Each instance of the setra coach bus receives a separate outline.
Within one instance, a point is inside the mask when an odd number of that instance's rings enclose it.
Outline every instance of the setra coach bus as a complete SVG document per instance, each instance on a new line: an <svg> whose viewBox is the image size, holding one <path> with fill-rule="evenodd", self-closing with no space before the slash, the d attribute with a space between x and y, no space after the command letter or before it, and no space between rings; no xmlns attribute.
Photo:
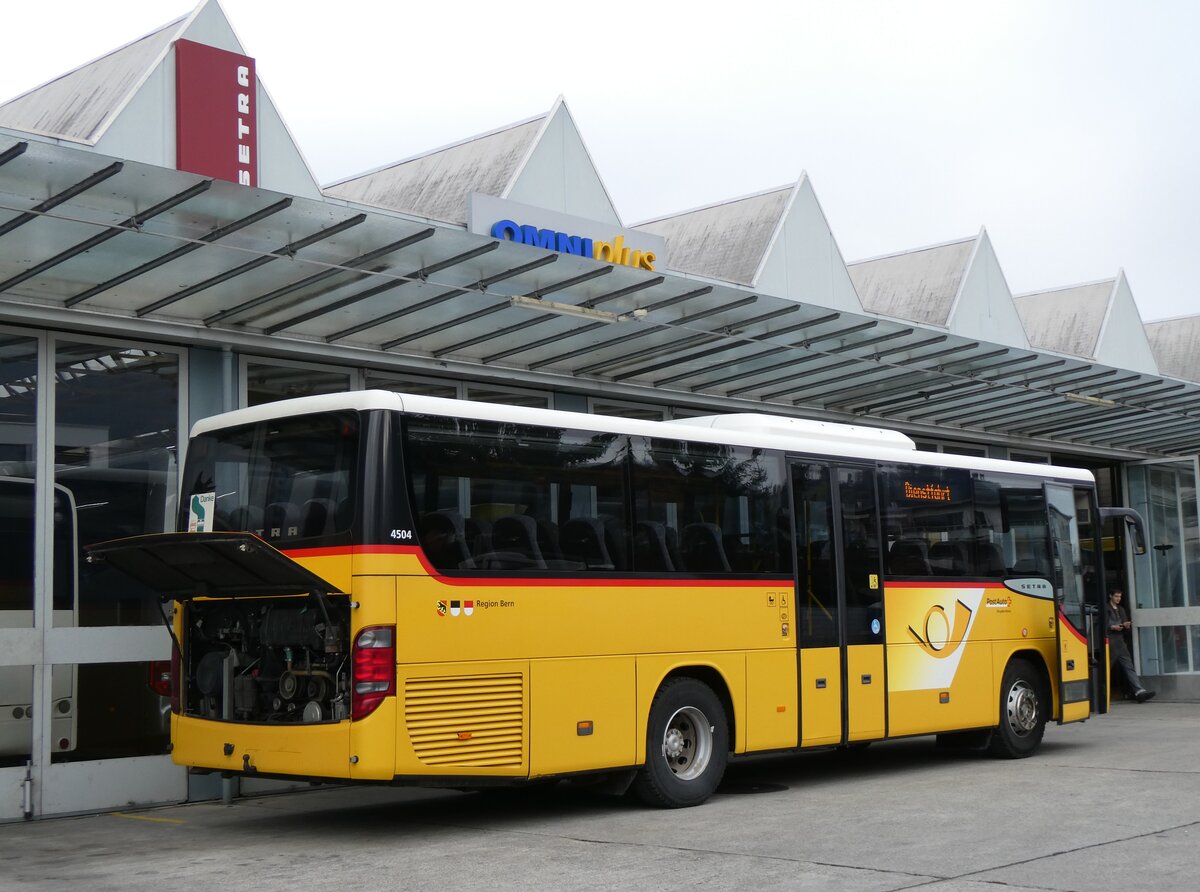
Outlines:
<svg viewBox="0 0 1200 892"><path fill-rule="evenodd" d="M1106 639L1094 617L1104 604L1100 520L1093 477L1087 471L918 451L906 435L884 430L750 413L653 422L373 391L287 400L215 416L194 425L181 485L179 532L117 540L90 548L89 560L107 562L154 587L173 610L172 735L174 761L194 768L265 777L469 788L584 776L667 808L700 804L715 791L731 756L852 746L921 734L1015 759L1033 754L1049 721L1076 722L1108 709Z"/></svg>

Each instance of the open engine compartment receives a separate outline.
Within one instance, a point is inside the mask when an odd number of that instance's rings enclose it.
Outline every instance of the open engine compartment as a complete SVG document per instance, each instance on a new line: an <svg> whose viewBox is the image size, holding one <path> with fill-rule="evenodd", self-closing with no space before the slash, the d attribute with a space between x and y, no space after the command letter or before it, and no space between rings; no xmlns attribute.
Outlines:
<svg viewBox="0 0 1200 892"><path fill-rule="evenodd" d="M184 638L185 670L183 704L184 714L214 720L274 724L338 722L350 717L352 664L349 631L349 599L345 595L317 595L247 599L191 600L184 607Z"/></svg>

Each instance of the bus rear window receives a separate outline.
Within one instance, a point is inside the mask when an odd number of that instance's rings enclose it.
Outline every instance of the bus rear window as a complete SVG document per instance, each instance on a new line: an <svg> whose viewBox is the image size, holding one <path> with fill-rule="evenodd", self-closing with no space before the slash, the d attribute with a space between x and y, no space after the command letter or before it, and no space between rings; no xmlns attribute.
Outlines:
<svg viewBox="0 0 1200 892"><path fill-rule="evenodd" d="M180 511L180 529L198 531L245 531L254 533L277 547L311 546L346 542L355 513L356 471L359 452L359 418L353 413L334 413L271 420L245 426L216 431L194 438L190 444Z"/></svg>

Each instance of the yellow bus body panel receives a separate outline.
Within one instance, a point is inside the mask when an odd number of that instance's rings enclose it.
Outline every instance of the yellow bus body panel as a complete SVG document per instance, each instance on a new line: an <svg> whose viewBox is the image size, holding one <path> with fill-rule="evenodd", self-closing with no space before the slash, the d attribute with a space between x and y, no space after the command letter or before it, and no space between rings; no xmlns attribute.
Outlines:
<svg viewBox="0 0 1200 892"><path fill-rule="evenodd" d="M798 745L799 713L797 709L797 653L793 647L784 650L752 651L746 654L746 702L745 713L746 751L754 751L793 748Z"/></svg>
<svg viewBox="0 0 1200 892"><path fill-rule="evenodd" d="M402 664L398 667L399 683L394 774L401 776L524 777L529 775L529 661L490 661L461 663Z"/></svg>
<svg viewBox="0 0 1200 892"><path fill-rule="evenodd" d="M849 741L860 741L881 739L886 736L886 690L884 646L879 644L847 646L847 702L848 706L847 735Z"/></svg>
<svg viewBox="0 0 1200 892"><path fill-rule="evenodd" d="M539 776L632 765L637 761L636 709L633 695L636 685L636 661L632 656L533 661L530 666L532 715L530 745L530 776Z"/></svg>
<svg viewBox="0 0 1200 892"><path fill-rule="evenodd" d="M836 745L842 743L841 653L838 647L810 648L801 650L801 685L800 698L801 720L801 746L806 747Z"/></svg>
<svg viewBox="0 0 1200 892"><path fill-rule="evenodd" d="M913 583L888 585L885 590L887 617L888 720L890 736L905 736L992 726L999 721L999 687L1005 666L1013 655L1024 650L1037 652L1048 670L1054 668L1054 601L1017 594L999 584L935 585Z"/></svg>
<svg viewBox="0 0 1200 892"><path fill-rule="evenodd" d="M349 750L350 722L300 725L265 725L216 721L172 714L173 762L182 765L241 772L248 767L265 774L307 776L341 779L350 777ZM233 744L230 755L224 754L225 744Z"/></svg>

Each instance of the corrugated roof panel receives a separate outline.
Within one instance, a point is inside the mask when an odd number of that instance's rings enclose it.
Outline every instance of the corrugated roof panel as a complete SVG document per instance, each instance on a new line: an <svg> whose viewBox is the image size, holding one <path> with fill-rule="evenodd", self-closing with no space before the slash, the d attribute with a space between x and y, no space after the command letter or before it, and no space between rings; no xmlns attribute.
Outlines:
<svg viewBox="0 0 1200 892"><path fill-rule="evenodd" d="M1144 328L1160 372L1164 374L1190 381L1200 381L1200 316L1184 317L1145 323Z"/></svg>
<svg viewBox="0 0 1200 892"><path fill-rule="evenodd" d="M501 197L543 125L546 116L540 117L427 154L333 184L323 189L325 195L459 224L467 224L468 196L472 192Z"/></svg>
<svg viewBox="0 0 1200 892"><path fill-rule="evenodd" d="M1100 333L1113 291L1115 280L1107 280L1099 282L1051 291L1026 294L1014 297L1014 302L1032 346L1087 358L1095 358Z"/></svg>
<svg viewBox="0 0 1200 892"><path fill-rule="evenodd" d="M946 325L969 261L978 239L973 237L962 241L847 264L847 268L865 310L874 313L927 324Z"/></svg>
<svg viewBox="0 0 1200 892"><path fill-rule="evenodd" d="M0 106L0 126L93 144L101 134L102 128L146 75L164 50L176 37L184 19L180 18L131 43L24 94Z"/></svg>
<svg viewBox="0 0 1200 892"><path fill-rule="evenodd" d="M771 242L794 188L784 188L644 223L637 224L635 228L663 236L668 242L671 268L676 271L752 286L754 277Z"/></svg>

